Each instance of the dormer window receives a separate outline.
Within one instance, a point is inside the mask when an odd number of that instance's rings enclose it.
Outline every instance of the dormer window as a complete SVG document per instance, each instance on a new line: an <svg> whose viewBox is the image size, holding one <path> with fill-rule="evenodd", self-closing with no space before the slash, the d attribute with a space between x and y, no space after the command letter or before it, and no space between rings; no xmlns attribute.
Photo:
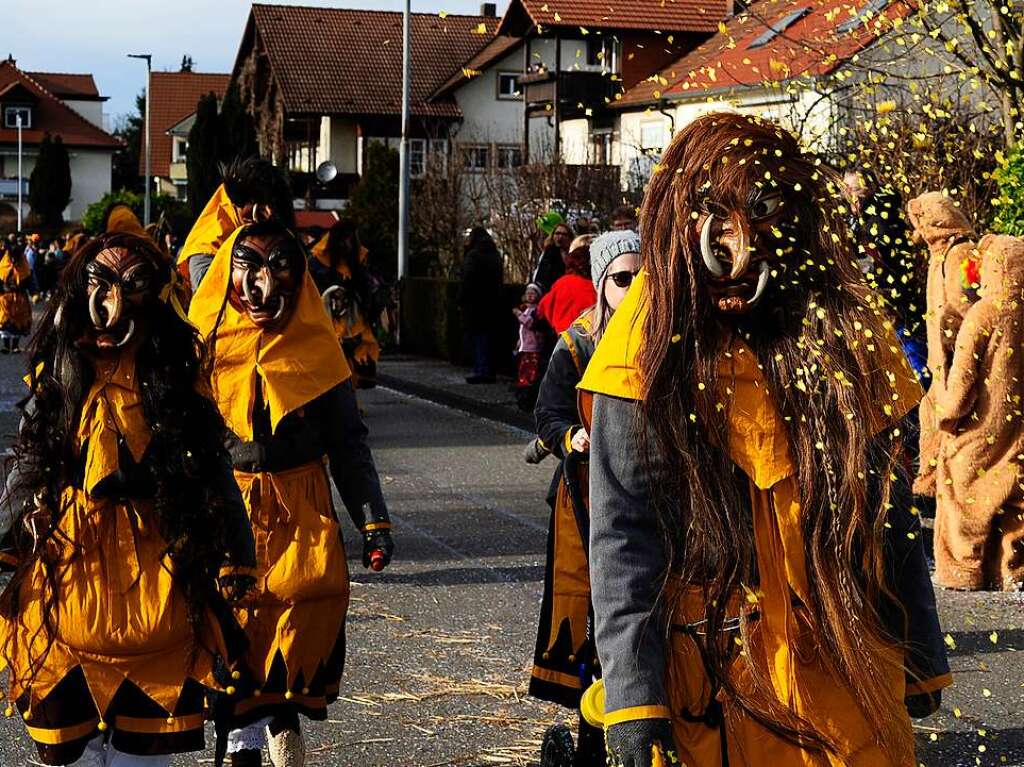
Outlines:
<svg viewBox="0 0 1024 767"><path fill-rule="evenodd" d="M19 115L21 120L21 126L24 130L32 128L32 107L21 105L11 105L9 106L4 106L3 112L4 120L4 127L10 129L16 129L18 126L18 121Z"/></svg>

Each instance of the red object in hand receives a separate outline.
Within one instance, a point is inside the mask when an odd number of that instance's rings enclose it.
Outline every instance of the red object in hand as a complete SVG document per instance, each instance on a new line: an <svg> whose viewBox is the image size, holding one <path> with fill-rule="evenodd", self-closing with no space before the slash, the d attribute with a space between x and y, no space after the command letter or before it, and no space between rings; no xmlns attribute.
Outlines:
<svg viewBox="0 0 1024 767"><path fill-rule="evenodd" d="M383 551L379 549L375 549L370 554L370 568L373 570L378 572L383 570L386 564L385 559L385 555Z"/></svg>

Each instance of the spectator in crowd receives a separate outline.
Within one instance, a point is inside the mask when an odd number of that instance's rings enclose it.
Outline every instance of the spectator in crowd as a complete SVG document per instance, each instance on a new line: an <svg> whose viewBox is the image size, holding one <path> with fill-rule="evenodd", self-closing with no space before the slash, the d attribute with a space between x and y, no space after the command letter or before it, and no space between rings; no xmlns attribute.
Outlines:
<svg viewBox="0 0 1024 767"><path fill-rule="evenodd" d="M471 229L465 244L462 272L462 283L459 296L464 326L472 349L474 362L473 374L466 379L469 384L493 383L495 379L492 350L497 327L496 307L500 306L503 277L503 262L494 240L485 228L477 226Z"/></svg>
<svg viewBox="0 0 1024 767"><path fill-rule="evenodd" d="M44 298L49 298L56 286L60 272L66 259L63 248L64 238L58 237L51 241L43 259L41 271L40 289Z"/></svg>
<svg viewBox="0 0 1024 767"><path fill-rule="evenodd" d="M567 330L581 314L596 302L596 294L590 276L591 267L589 246L593 239L593 235L584 235L572 241L569 251L564 260L565 274L556 280L550 291L541 299L537 315L549 324L556 333L560 334Z"/></svg>
<svg viewBox="0 0 1024 767"><path fill-rule="evenodd" d="M532 412L538 389L542 367L542 355L545 345L544 334L538 326L537 317L538 304L543 293L542 289L535 283L531 283L526 286L521 305L512 310L519 324L519 337L516 349L516 366L517 374L515 388L517 403L522 410Z"/></svg>
<svg viewBox="0 0 1024 767"><path fill-rule="evenodd" d="M596 305L583 313L559 339L542 383L535 410L538 438L528 454L550 451L559 459L546 500L552 511L549 527L545 584L529 691L531 695L578 711L583 689L599 675L588 619L591 613L587 549L588 516L586 509L589 434L578 407L578 385L611 316L624 299L639 268L640 238L632 231L610 231L596 238L590 246L590 277L598 296ZM581 714L572 764L593 767L607 763L601 729L588 725ZM546 732L541 753L546 753L571 740L564 725L557 725Z"/></svg>
<svg viewBox="0 0 1024 767"><path fill-rule="evenodd" d="M41 238L38 233L32 233L27 237L27 241L24 248L23 254L29 270L29 275L27 283L27 288L30 294L34 296L40 292L39 283L37 277L37 263L39 252Z"/></svg>
<svg viewBox="0 0 1024 767"><path fill-rule="evenodd" d="M902 196L890 185L882 185L869 169L846 172L844 179L852 211L850 219L852 231L857 243L858 260L870 284L886 301L896 322L900 341L911 365L922 379L928 378L926 329L924 324L927 261L918 257L918 249L911 246L910 226L904 214Z"/></svg>
<svg viewBox="0 0 1024 767"><path fill-rule="evenodd" d="M541 286L543 290L549 291L555 283L566 272L564 260L569 251L573 238L573 231L565 222L559 222L553 229L551 234L544 243L544 248L533 277L532 281Z"/></svg>
<svg viewBox="0 0 1024 767"><path fill-rule="evenodd" d="M637 231L637 220L636 209L631 205L620 205L613 210L611 216L611 229L617 231Z"/></svg>

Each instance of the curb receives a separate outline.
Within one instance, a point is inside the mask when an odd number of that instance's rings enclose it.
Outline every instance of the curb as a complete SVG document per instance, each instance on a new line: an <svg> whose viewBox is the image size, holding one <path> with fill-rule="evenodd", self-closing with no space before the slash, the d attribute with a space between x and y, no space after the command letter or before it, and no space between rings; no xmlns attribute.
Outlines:
<svg viewBox="0 0 1024 767"><path fill-rule="evenodd" d="M414 382L407 379L393 377L378 371L376 378L379 385L476 416L485 418L532 433L536 430L532 415L501 405L482 402L435 387Z"/></svg>

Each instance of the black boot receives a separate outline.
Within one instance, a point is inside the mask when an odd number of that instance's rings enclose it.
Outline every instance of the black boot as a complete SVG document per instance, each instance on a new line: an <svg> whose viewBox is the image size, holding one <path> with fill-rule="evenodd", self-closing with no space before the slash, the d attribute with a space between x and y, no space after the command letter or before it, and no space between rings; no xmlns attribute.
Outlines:
<svg viewBox="0 0 1024 767"><path fill-rule="evenodd" d="M571 731L562 723L548 728L544 735L541 748L540 767L574 767L574 746Z"/></svg>
<svg viewBox="0 0 1024 767"><path fill-rule="evenodd" d="M258 749L246 749L230 754L229 759L230 767L261 767L261 751Z"/></svg>
<svg viewBox="0 0 1024 767"><path fill-rule="evenodd" d="M607 760L604 733L603 729L593 727L585 721L581 715L580 717L576 751L572 767L605 767Z"/></svg>

